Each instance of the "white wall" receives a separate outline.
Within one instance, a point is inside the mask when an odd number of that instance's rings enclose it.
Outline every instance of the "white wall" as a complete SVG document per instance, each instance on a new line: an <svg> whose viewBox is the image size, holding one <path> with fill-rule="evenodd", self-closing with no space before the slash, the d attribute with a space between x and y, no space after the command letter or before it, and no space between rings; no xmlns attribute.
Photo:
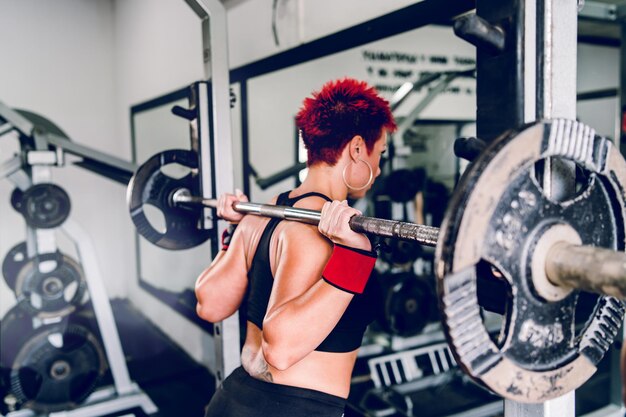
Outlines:
<svg viewBox="0 0 626 417"><path fill-rule="evenodd" d="M577 60L578 66L577 88L578 92L587 92L612 88L619 88L620 79L620 57L619 48L615 47L603 46L588 44L579 44ZM614 139L619 138L616 133L619 109L619 98L605 98L596 100L582 101L578 102L577 109L577 115L580 120L594 128L600 134Z"/></svg>
<svg viewBox="0 0 626 417"><path fill-rule="evenodd" d="M27 109L45 116L57 124L76 141L99 150L119 155L119 149L128 147L128 139L118 134L114 115L115 101L112 28L113 10L111 1L58 0L53 2L29 0L3 0L0 10L0 37L2 41L2 68L0 72L0 100L11 107ZM94 239L97 254L109 295L115 297L126 296L126 283L134 279L134 259L130 237L130 225L124 207L124 187L78 168L69 166L54 170L53 180L66 189L72 200L72 219L81 224ZM13 245L25 239L24 220L9 206L8 199L13 187L7 180L0 180L0 254L1 258ZM0 279L0 316L13 304L13 294ZM13 140L4 137L0 142L0 162L11 156L5 149Z"/></svg>
<svg viewBox="0 0 626 417"><path fill-rule="evenodd" d="M248 0L237 2L228 11L230 65L235 68L243 65L327 35L419 2L415 0L380 1L376 0L279 0L276 9L276 26L279 45L276 45L272 31L272 8L273 0Z"/></svg>

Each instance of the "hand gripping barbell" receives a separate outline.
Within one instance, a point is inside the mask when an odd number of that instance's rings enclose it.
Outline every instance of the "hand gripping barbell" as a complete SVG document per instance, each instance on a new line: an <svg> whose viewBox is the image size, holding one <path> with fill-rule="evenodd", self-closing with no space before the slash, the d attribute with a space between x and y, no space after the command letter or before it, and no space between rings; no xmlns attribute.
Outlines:
<svg viewBox="0 0 626 417"><path fill-rule="evenodd" d="M622 299L626 298L626 256L624 252L626 236L626 162L613 145L582 123L568 120L551 120L532 124L520 131L506 134L492 142L466 170L451 199L441 229L403 222L360 216L351 218L350 225L353 230L374 235L416 241L422 245L436 246L436 271L443 327L457 363L475 380L504 397L517 401L535 403L550 400L577 388L589 378L617 335L625 310ZM198 187L192 173L180 180L163 180L160 165L167 161L191 160L187 167L198 167L190 152L173 150L155 156L141 167L129 185L129 209L140 233L155 244L172 249L182 248L180 236L183 224L187 233L200 225L200 211L196 211L193 218L178 218L177 210L188 216L192 208L215 207L217 201L196 196ZM512 296L505 313L503 328L497 340L492 340L482 320L477 295L477 265L486 261L499 270L510 287ZM565 201L556 201L546 196L534 174L536 164L547 158L563 158L573 161L587 172L584 185L578 193ZM238 212L318 224L321 212L298 208L239 202L232 207ZM601 294L590 317L580 329L576 327L575 313L579 290ZM147 226L142 204L153 204L165 211L166 222L177 227L163 233Z"/></svg>

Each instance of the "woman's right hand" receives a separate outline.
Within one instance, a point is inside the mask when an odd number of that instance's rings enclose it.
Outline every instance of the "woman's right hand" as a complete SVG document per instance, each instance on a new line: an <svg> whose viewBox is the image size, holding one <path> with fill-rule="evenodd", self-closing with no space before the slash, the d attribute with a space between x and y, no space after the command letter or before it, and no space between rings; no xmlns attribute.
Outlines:
<svg viewBox="0 0 626 417"><path fill-rule="evenodd" d="M353 216L362 214L360 211L349 206L345 200L341 201L336 200L331 202L326 202L322 208L320 221L318 225L318 229L322 234L335 243L350 247L367 251L371 251L371 243L365 234L354 232L349 225L349 221Z"/></svg>
<svg viewBox="0 0 626 417"><path fill-rule="evenodd" d="M239 223L245 214L240 213L234 210L233 205L237 202L249 202L247 197L240 189L236 189L234 194L225 193L221 195L218 199L217 206L217 215L221 218L230 222L234 224Z"/></svg>

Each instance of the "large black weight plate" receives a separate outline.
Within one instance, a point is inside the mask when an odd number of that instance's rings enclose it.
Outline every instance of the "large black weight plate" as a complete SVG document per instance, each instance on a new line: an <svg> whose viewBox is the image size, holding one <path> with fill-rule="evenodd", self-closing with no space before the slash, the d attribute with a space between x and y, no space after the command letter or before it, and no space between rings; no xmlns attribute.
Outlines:
<svg viewBox="0 0 626 417"><path fill-rule="evenodd" d="M411 264L417 260L422 253L422 248L420 244L414 241L394 239L389 238L384 240L384 244L383 248L380 252L381 259L391 265L404 265Z"/></svg>
<svg viewBox="0 0 626 417"><path fill-rule="evenodd" d="M56 251L56 253L39 255L29 260L24 264L16 278L14 290L18 301L18 305L34 316L42 318L64 316L72 312L86 300L86 283L81 266L73 259ZM42 271L42 268L48 266L48 270Z"/></svg>
<svg viewBox="0 0 626 417"><path fill-rule="evenodd" d="M178 205L173 204L172 196L177 190L186 189L193 195L200 195L200 186L197 171L198 165L197 152L177 149L164 151L153 156L140 166L128 185L127 201L131 217L139 234L155 245L166 249L175 250L187 249L200 245L210 238L211 230L203 229L203 210L202 206ZM150 221L146 215L145 210L145 205L150 205L160 210L165 218L165 231L158 230ZM190 168L192 172L181 178L173 178L165 174L161 169L167 165L175 163Z"/></svg>
<svg viewBox="0 0 626 417"><path fill-rule="evenodd" d="M466 170L449 205L440 233L436 250L438 287L444 329L456 361L472 378L502 396L519 402L539 403L561 396L583 384L595 371L596 367L616 336L624 315L624 302L611 297L599 297L591 314L579 332L575 327L578 291L573 291L562 298L550 301L539 295L531 263L541 238L556 230L574 230L582 244L623 251L625 247L625 227L626 205L625 196L626 162L610 141L596 135L592 129L574 120L543 121L496 139ZM477 296L477 265L486 262L494 265L508 282L512 295L498 340L491 339L482 321ZM572 160L590 173L585 189L565 201L556 201L546 196L533 174L536 163L550 156Z"/></svg>
<svg viewBox="0 0 626 417"><path fill-rule="evenodd" d="M69 196L65 190L57 185L48 183L40 183L32 186L23 192L19 206L20 211L28 225L34 228L48 229L60 226L68 218L71 208L71 204Z"/></svg>
<svg viewBox="0 0 626 417"><path fill-rule="evenodd" d="M102 345L94 333L76 319L34 328L30 317L18 308L9 311L2 321L2 335L0 357L0 367L8 372L10 391L16 398L20 409L27 408L43 413L74 409L90 395L96 387L106 368L106 362Z"/></svg>
<svg viewBox="0 0 626 417"><path fill-rule="evenodd" d="M5 281L10 288L15 292L15 283L18 275L23 266L28 262L28 258L26 242L21 242L10 249L3 261L2 266L2 271Z"/></svg>
<svg viewBox="0 0 626 417"><path fill-rule="evenodd" d="M377 322L382 330L390 334L405 337L413 336L421 332L428 323L436 320L436 296L434 284L429 282L426 277L419 277L411 272L387 272L377 277L383 290L381 292L383 297L382 310L377 318Z"/></svg>
<svg viewBox="0 0 626 417"><path fill-rule="evenodd" d="M405 203L413 200L418 192L422 189L424 181L424 175L420 174L416 171L407 169L399 169L391 172L384 180L385 188L386 193L392 201L397 202Z"/></svg>

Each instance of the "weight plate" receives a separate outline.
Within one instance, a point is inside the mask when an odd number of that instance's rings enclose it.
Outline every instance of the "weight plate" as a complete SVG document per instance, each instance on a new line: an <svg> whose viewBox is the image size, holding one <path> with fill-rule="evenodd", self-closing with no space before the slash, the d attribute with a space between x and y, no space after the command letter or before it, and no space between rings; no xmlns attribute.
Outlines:
<svg viewBox="0 0 626 417"><path fill-rule="evenodd" d="M540 403L563 395L584 383L595 371L598 363L610 346L622 322L624 311L623 301L610 297L599 297L591 315L579 332L575 327L578 290L551 301L539 295L532 266L533 260L542 254L540 248L546 237L578 240L582 244L624 251L626 231L624 221L626 210L625 194L626 162L612 144L581 123L567 120L537 122L518 133L513 132L496 139L466 170L453 196L442 225L436 250L438 289L445 332L457 362L475 380L502 396L519 402ZM477 296L477 264L487 261L500 271L511 287L512 299L505 315L500 337L496 340L491 339L482 321ZM587 184L579 193L563 201L557 201L545 195L534 174L535 164L549 157L564 158L575 162L589 172Z"/></svg>
<svg viewBox="0 0 626 417"><path fill-rule="evenodd" d="M172 197L177 190L186 189L193 195L200 195L200 185L197 172L198 164L197 153L187 150L175 149L162 152L155 155L146 161L137 171L129 183L127 197L130 214L139 234L155 245L166 249L175 250L187 249L200 245L210 238L212 230L203 229L203 210L202 206L180 205L173 204ZM152 224L146 215L145 208L149 205L156 208L163 214L165 222L165 230L162 231ZM161 168L171 164L178 164L191 169L190 173L181 178L174 178L165 174Z"/></svg>
<svg viewBox="0 0 626 417"><path fill-rule="evenodd" d="M42 318L64 316L74 311L77 307L85 302L86 294L86 283L81 266L74 259L57 252L50 254L38 255L26 263L21 269L16 279L15 286L15 292L20 306L32 315ZM48 266L49 270L41 271Z"/></svg>
<svg viewBox="0 0 626 417"><path fill-rule="evenodd" d="M389 238L384 240L384 244L383 248L380 252L381 259L391 265L404 265L411 264L417 260L423 252L420 244L414 241L394 239Z"/></svg>
<svg viewBox="0 0 626 417"><path fill-rule="evenodd" d="M15 283L18 275L23 266L28 262L28 258L26 242L21 242L10 249L3 261L2 267L2 271L5 281L10 288L15 292Z"/></svg>
<svg viewBox="0 0 626 417"><path fill-rule="evenodd" d="M390 334L405 337L413 336L421 332L426 325L435 319L436 307L436 297L434 285L429 283L426 278L419 277L410 272L387 272L377 277L383 290L380 292L383 296L382 310L377 320L382 330Z"/></svg>
<svg viewBox="0 0 626 417"><path fill-rule="evenodd" d="M62 188L56 185L47 183L34 184L23 193L20 206L20 212L24 217L27 224L31 227L45 229L54 228L59 226L68 218L71 208L71 204L69 196Z"/></svg>
<svg viewBox="0 0 626 417"><path fill-rule="evenodd" d="M72 409L86 399L93 391L106 370L106 363L103 348L97 336L81 323L82 313L67 320L34 328L32 319L20 309L13 308L3 319L0 358L0 366L7 374L10 393L15 396L19 409L27 408L43 413Z"/></svg>
<svg viewBox="0 0 626 417"><path fill-rule="evenodd" d="M403 169L399 169L391 172L384 180L386 193L392 201L404 203L413 200L418 191L422 190L425 180L424 175L415 170Z"/></svg>

